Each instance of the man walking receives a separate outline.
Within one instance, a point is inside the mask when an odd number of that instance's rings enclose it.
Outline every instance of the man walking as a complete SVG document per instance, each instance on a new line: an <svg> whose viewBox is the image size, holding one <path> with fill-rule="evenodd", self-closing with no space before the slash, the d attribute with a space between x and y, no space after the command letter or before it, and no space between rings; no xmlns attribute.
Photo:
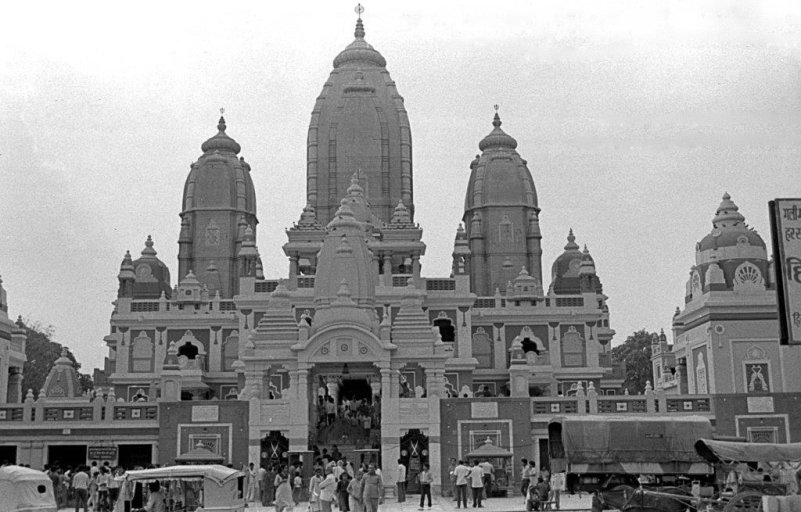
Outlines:
<svg viewBox="0 0 801 512"><path fill-rule="evenodd" d="M79 512L79 508L83 505L84 512L88 512L88 490L90 477L85 471L85 466L80 466L73 477L72 482L72 486L75 492L75 512Z"/></svg>
<svg viewBox="0 0 801 512"><path fill-rule="evenodd" d="M398 472L397 487L398 497L397 501L400 503L405 502L406 492L406 478L407 470L406 466L402 463L402 459L398 459Z"/></svg>
<svg viewBox="0 0 801 512"><path fill-rule="evenodd" d="M472 467L470 470L470 476L473 500L473 508L482 508L482 494L484 486L484 471L482 467L478 465L477 461L474 460Z"/></svg>
<svg viewBox="0 0 801 512"><path fill-rule="evenodd" d="M428 508L430 509L432 505L431 490L431 486L433 479L430 472L430 468L429 464L423 464L422 471L418 475L418 480L421 486L421 494L419 508L418 510L423 510L424 500L427 496L428 502Z"/></svg>
<svg viewBox="0 0 801 512"><path fill-rule="evenodd" d="M454 469L455 482L456 488L456 498L457 504L456 508L460 508L460 505L467 509L467 490L468 476L471 470L464 465L464 461L460 460L458 464Z"/></svg>
<svg viewBox="0 0 801 512"><path fill-rule="evenodd" d="M381 476L377 474L375 464L369 464L368 469L368 473L364 476L363 499L365 507L365 512L378 512L378 506L383 500L383 482Z"/></svg>

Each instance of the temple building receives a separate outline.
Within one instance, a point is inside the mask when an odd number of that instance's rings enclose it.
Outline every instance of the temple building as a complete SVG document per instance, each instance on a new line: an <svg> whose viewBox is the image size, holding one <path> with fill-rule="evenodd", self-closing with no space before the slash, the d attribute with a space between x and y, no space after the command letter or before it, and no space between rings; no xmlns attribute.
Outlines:
<svg viewBox="0 0 801 512"><path fill-rule="evenodd" d="M399 458L401 440L411 432L426 439L429 456L440 459L440 400L447 397L569 396L593 387L600 394L619 393L623 375L610 359L609 344L612 338L607 301L592 257L570 231L563 253L552 265L549 287L544 286L538 198L534 182L515 140L503 130L497 112L486 137L477 142L481 152L471 164L463 219L455 235L451 276L421 276L421 259L425 253L422 228L414 221L411 127L402 97L389 74L384 57L366 41L363 21L358 19L353 42L334 58L333 69L313 107L308 135L305 208L287 234L288 274L265 277L256 245L257 224L256 195L251 169L222 117L216 134L201 145L202 154L192 166L184 188L177 284L173 284L149 237L138 260L126 253L119 272L119 292L112 318L106 374L116 397L167 401L232 400L248 401L249 458L259 463L276 441L292 454L333 444L353 457L357 450L376 450L384 461ZM187 426L184 447L203 438Z"/></svg>
<svg viewBox="0 0 801 512"><path fill-rule="evenodd" d="M730 395L729 402L721 411L735 411L735 397L746 397L745 412L736 416L733 435L759 441L789 442L789 417L775 412L785 409L785 400L797 400L797 394L801 389L801 375L795 370L801 366L801 352L795 347L780 345L773 261L769 257L764 239L745 222L745 218L727 192L716 210L712 223L712 230L695 245L695 265L691 268L686 285L684 308L677 308L673 320L673 343L669 344L664 332L652 345L652 362L655 384L669 394Z"/></svg>
<svg viewBox="0 0 801 512"><path fill-rule="evenodd" d="M539 196L522 147L503 127L499 114L486 118L488 134L477 143L480 153L464 167L470 171L462 218L452 220L455 228L450 276L424 276L420 265L426 251L422 227L415 222L411 123L383 56L365 40L365 25L359 18L352 42L334 58L333 68L313 106L307 141L306 198L298 198L299 219L286 233L287 273L266 276L257 247L257 192L270 186L245 160L223 117L191 166L183 192L176 281L155 249L168 241L146 238L139 258L126 252L121 262L102 378L89 400L74 389L71 364L60 359L53 368L47 389L21 391L18 383L25 339L6 317L5 293L0 290L0 418L0 449L13 447L16 460L34 465L107 460L127 466L149 462L168 463L200 444L233 464L308 461L313 450L333 447L353 461L383 461L385 484L394 484L397 458L407 462L410 483L424 462L433 462L435 488L447 479L448 458L461 458L483 446L548 467L548 422L553 417L575 414L691 414L714 417L714 393L798 391L801 384L790 369L801 361L775 342L775 302L764 241L748 227L727 195L715 218L715 231L699 243L684 310L674 318L674 345L662 336L654 352L656 381L637 396L623 395L624 368L611 359L612 330L607 296L588 246L593 234L567 232L565 240L542 240L540 214L556 191ZM550 276L543 275L542 244L564 244L564 250L550 265ZM730 376L712 369L734 365Z"/></svg>

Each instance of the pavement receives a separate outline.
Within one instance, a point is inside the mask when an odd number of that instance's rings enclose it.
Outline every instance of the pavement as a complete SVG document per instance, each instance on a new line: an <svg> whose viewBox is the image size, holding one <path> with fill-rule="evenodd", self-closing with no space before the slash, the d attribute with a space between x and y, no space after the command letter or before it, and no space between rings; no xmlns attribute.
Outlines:
<svg viewBox="0 0 801 512"><path fill-rule="evenodd" d="M522 495L508 498L496 497L483 501L483 512L520 512L525 511L525 504ZM567 494L562 496L560 502L560 512L581 511L591 510L591 495L583 492L580 496ZM419 495L407 495L407 501L399 503L393 498L386 500L379 508L379 512L417 512L419 504ZM425 507L425 512L449 512L457 510L456 503L452 497L433 496L432 507ZM274 507L263 507L250 503L248 512L274 512ZM293 512L305 512L308 507L308 502L302 502L294 507ZM472 501L468 499L468 508L472 510ZM335 507L333 511L339 511Z"/></svg>
<svg viewBox="0 0 801 512"><path fill-rule="evenodd" d="M495 497L483 501L483 512L521 512L526 510L522 495L513 497ZM586 493L579 495L565 494L561 496L560 505L560 512L586 511L591 509L591 495ZM386 500L379 508L379 512L418 512L419 495L407 495L407 501L399 503L393 498ZM451 497L433 496L432 507L425 507L425 512L451 512L457 510L455 501ZM275 512L274 506L264 507L251 502L247 508L247 512ZM306 512L308 508L308 502L301 502L288 512ZM58 512L75 512L70 508L62 508ZM470 499L467 508L472 508ZM333 510L339 512L335 506Z"/></svg>

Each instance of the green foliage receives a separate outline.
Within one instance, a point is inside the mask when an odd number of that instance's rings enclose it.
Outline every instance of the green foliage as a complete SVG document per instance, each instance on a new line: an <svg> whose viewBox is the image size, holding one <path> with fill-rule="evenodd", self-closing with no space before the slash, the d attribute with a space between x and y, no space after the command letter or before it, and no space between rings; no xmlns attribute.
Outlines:
<svg viewBox="0 0 801 512"><path fill-rule="evenodd" d="M43 386L53 364L61 355L62 345L51 340L55 332L53 325L44 326L38 321L25 320L23 323L27 333L26 352L27 361L24 366L23 373L23 396L30 388L36 395ZM72 352L67 349L67 356L75 365L83 391L93 389L93 384L91 375L79 373L80 366Z"/></svg>
<svg viewBox="0 0 801 512"><path fill-rule="evenodd" d="M641 329L628 337L623 344L617 346L612 349L612 355L618 361L625 362L626 374L623 386L631 394L640 394L644 392L647 380L654 383L651 360L651 343L659 334Z"/></svg>

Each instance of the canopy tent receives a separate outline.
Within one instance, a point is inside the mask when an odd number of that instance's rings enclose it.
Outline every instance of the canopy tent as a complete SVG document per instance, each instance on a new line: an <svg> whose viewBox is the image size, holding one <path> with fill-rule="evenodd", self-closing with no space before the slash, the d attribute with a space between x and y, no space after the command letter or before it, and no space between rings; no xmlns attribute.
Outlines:
<svg viewBox="0 0 801 512"><path fill-rule="evenodd" d="M126 481L140 481L145 482L172 479L189 480L193 479L202 480L209 480L213 481L219 485L223 485L232 480L244 476L243 472L220 465L178 465L152 469L128 471L125 475Z"/></svg>
<svg viewBox="0 0 801 512"><path fill-rule="evenodd" d="M488 438L483 444L474 450L467 454L467 458L473 459L506 458L512 458L513 453L503 448L495 446Z"/></svg>
<svg viewBox="0 0 801 512"><path fill-rule="evenodd" d="M555 418L549 425L549 444L553 471L564 471L583 474L591 473L700 474L712 474L712 468L695 452L694 443L700 438L711 437L713 427L707 418L696 416L678 417L618 417L587 415L589 416Z"/></svg>
<svg viewBox="0 0 801 512"><path fill-rule="evenodd" d="M180 455L175 460L177 464L219 464L225 462L225 457L215 453L205 447L200 442L198 445L191 450Z"/></svg>
<svg viewBox="0 0 801 512"><path fill-rule="evenodd" d="M776 444L772 443L756 443L721 441L702 438L697 441L694 446L697 453L710 463L731 462L801 462L801 443Z"/></svg>
<svg viewBox="0 0 801 512"><path fill-rule="evenodd" d="M51 480L45 473L32 469L13 465L0 468L0 496L2 500L3 510L18 512L56 512L57 508Z"/></svg>

